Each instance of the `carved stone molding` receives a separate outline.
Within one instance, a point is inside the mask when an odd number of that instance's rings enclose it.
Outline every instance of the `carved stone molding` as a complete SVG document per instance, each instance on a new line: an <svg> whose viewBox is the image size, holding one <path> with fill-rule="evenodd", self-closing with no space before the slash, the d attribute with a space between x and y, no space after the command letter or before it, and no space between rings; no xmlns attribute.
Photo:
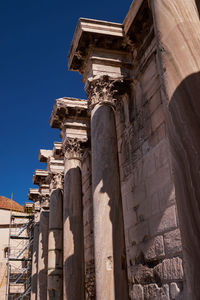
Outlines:
<svg viewBox="0 0 200 300"><path fill-rule="evenodd" d="M41 195L41 208L46 209L50 208L49 207L49 202L50 198L49 194L43 194L45 195Z"/></svg>
<svg viewBox="0 0 200 300"><path fill-rule="evenodd" d="M82 141L76 138L66 138L64 142L63 143L63 150L65 157L65 158L70 159L82 159L83 153Z"/></svg>
<svg viewBox="0 0 200 300"><path fill-rule="evenodd" d="M60 189L62 190L63 189L64 181L64 173L62 172L63 173L51 174L51 179L50 188L51 190Z"/></svg>
<svg viewBox="0 0 200 300"><path fill-rule="evenodd" d="M107 75L103 75L103 76L89 80L86 87L86 91L88 99L88 105L90 109L93 109L96 104L106 104L110 105L114 108L116 108L117 102L120 101L118 96L123 94L126 93L130 93L130 80L126 78L120 78L112 79L108 76Z"/></svg>

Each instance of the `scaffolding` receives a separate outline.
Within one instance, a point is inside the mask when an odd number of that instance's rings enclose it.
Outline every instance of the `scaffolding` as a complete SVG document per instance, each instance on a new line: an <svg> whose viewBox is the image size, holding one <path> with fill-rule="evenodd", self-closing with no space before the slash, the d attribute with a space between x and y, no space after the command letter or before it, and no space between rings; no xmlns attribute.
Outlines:
<svg viewBox="0 0 200 300"><path fill-rule="evenodd" d="M7 272L7 281L6 300L19 300L23 299L26 300L30 300L31 284L31 265L32 255L33 233L33 224L34 218L33 207L34 206L30 205L25 206L24 212L15 212L11 210L10 220L9 237L8 257Z"/></svg>

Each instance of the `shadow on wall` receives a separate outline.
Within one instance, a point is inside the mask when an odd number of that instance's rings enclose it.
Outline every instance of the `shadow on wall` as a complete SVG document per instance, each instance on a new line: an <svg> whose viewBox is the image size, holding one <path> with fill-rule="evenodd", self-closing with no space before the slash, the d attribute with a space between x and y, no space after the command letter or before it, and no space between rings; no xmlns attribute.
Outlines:
<svg viewBox="0 0 200 300"><path fill-rule="evenodd" d="M195 0L198 11L199 16L200 18L200 1L199 0Z"/></svg>
<svg viewBox="0 0 200 300"><path fill-rule="evenodd" d="M112 236L114 256L114 263L113 261L114 269L115 291L115 300L129 299L128 292L128 285L126 263L126 261L124 231L124 227L122 206L120 185L119 170L117 147L117 142L115 121L115 117L112 108L106 105L99 107L92 117L93 128L95 128L92 133L93 138L92 151L93 155L92 162L97 170L96 175L92 174L93 186L93 194L101 185L100 193L105 195L106 199L105 199L100 195L99 201L103 201L109 199L110 213L110 218L112 229ZM102 226L106 226L108 220L102 220ZM106 228L102 228L102 232L106 230Z"/></svg>
<svg viewBox="0 0 200 300"><path fill-rule="evenodd" d="M72 237L66 235L66 230L64 230L65 237L64 238L64 242L66 239L65 250L67 249L68 253L73 253L65 260L64 265L65 281L64 286L66 295L66 299L77 300L84 300L84 263L83 232L82 201L81 178L81 171L79 167L75 167L77 168L72 168L66 173L65 178L64 209L64 227L69 226L68 230L71 232Z"/></svg>
<svg viewBox="0 0 200 300"><path fill-rule="evenodd" d="M175 178L176 194L178 210L183 243L184 257L186 269L186 278L187 278L192 291L192 299L199 299L199 291L197 288L200 284L200 268L199 264L200 260L200 179L200 72L197 72L184 79L175 91L169 103L169 127L168 129L172 152L174 172Z"/></svg>

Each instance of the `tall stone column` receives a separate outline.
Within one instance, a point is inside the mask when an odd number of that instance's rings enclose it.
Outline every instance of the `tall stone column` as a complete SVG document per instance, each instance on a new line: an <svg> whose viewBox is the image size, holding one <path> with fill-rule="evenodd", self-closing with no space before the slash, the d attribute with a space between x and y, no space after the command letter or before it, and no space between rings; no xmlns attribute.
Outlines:
<svg viewBox="0 0 200 300"><path fill-rule="evenodd" d="M63 146L63 151L65 156L64 161L64 185L63 208L63 235L64 239L63 250L63 291L63 299L72 300L84 300L84 252L83 229L82 191L81 170L82 147L88 139L88 118L87 101L73 98L61 98L56 100L50 119L51 128L60 128Z"/></svg>
<svg viewBox="0 0 200 300"><path fill-rule="evenodd" d="M39 200L40 196L39 189L29 189L29 193L28 196L29 200L34 201L34 219L33 238L32 257L32 264L31 283L31 300L37 300L37 284L38 264L38 253L39 233L39 229L40 209L40 204Z"/></svg>
<svg viewBox="0 0 200 300"><path fill-rule="evenodd" d="M39 232L38 255L38 264L37 285L37 300L46 300L47 298L47 280L48 258L48 241L49 219L49 184L47 184L48 171L42 170L35 170L35 172L33 178L33 183L38 185L40 186L39 190L40 196L40 204L41 208L40 215Z"/></svg>
<svg viewBox="0 0 200 300"><path fill-rule="evenodd" d="M114 81L110 80L108 76L104 76L96 80L91 81L87 88L88 97L92 108L91 123L91 138L92 160L92 184L93 198L94 220L94 235L95 257L96 294L97 300L110 299L128 299L127 275L125 265L125 245L123 227L123 219L120 184L118 160L117 143L114 108Z"/></svg>
<svg viewBox="0 0 200 300"><path fill-rule="evenodd" d="M128 47L124 38L124 30L122 24L80 18L79 20L68 56L68 65L70 70L77 71L82 74L82 80L85 84L89 104L92 110L91 117L91 142L93 205L94 215L94 236L95 258L96 294L97 300L110 299L120 300L129 298L128 293L128 284L127 277L122 204L118 160L118 152L115 119L114 108L114 102L119 100L114 99L115 94L119 92L120 85L120 93L125 93L127 88L124 82L124 78L130 78L130 71L132 67L132 57Z"/></svg>
<svg viewBox="0 0 200 300"><path fill-rule="evenodd" d="M199 170L200 162L200 140L199 136L200 126L200 103L199 99L200 91L200 23L196 5L199 1L191 0L150 0L153 15L155 32L157 40L159 62L163 99L165 103L169 137L171 145L175 180L176 196L182 237L186 279L188 280L191 295L190 299L199 299L199 292L197 288L200 283L200 269L199 265L200 257L200 184L200 174Z"/></svg>
<svg viewBox="0 0 200 300"><path fill-rule="evenodd" d="M63 300L63 181L63 173L58 173L56 174L52 174L51 176L50 191L51 189L50 200L49 227L48 248L48 300Z"/></svg>
<svg viewBox="0 0 200 300"><path fill-rule="evenodd" d="M64 299L71 300L84 300L84 252L83 229L82 193L81 168L81 153L80 140L70 138L65 141L65 145L64 186L64 207L63 211L64 215L64 276Z"/></svg>
<svg viewBox="0 0 200 300"><path fill-rule="evenodd" d="M48 256L48 239L49 219L49 211L42 210L40 214L39 234L38 253L38 282L37 286L38 290L37 297L38 300L46 300L47 298L47 276Z"/></svg>

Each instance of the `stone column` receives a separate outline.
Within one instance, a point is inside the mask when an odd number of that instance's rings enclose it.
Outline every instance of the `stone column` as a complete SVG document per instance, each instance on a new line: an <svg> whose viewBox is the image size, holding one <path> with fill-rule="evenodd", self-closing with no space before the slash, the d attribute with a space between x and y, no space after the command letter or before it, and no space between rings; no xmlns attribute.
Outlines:
<svg viewBox="0 0 200 300"><path fill-rule="evenodd" d="M33 238L32 257L32 264L31 283L31 300L37 300L37 284L38 264L38 253L39 233L39 228L40 208L39 196L40 197L39 189L29 189L29 193L28 196L29 200L31 200L35 202L34 205L34 219Z"/></svg>
<svg viewBox="0 0 200 300"><path fill-rule="evenodd" d="M81 150L80 141L72 138L67 138L64 144L65 150L64 181L64 202L63 207L64 229L64 299L71 300L84 300L84 258L83 225L82 196L81 167Z"/></svg>
<svg viewBox="0 0 200 300"><path fill-rule="evenodd" d="M49 218L49 184L47 184L48 171L42 170L35 170L35 172L33 178L33 183L39 185L40 201L41 210L40 215L39 233L38 254L38 264L37 285L37 300L46 300L47 298L47 279L48 257L48 240Z"/></svg>
<svg viewBox="0 0 200 300"><path fill-rule="evenodd" d="M63 211L63 234L64 238L63 253L64 258L63 267L63 290L64 288L63 299L72 300L84 300L84 254L83 231L82 191L81 172L81 166L82 146L88 139L88 128L89 122L87 104L87 100L64 97L56 100L50 119L51 128L60 128L63 145L63 151L65 156L64 161L64 188Z"/></svg>
<svg viewBox="0 0 200 300"><path fill-rule="evenodd" d="M50 199L49 228L48 249L48 300L63 300L63 191L62 193L63 187L62 183L63 179L63 174L57 174L52 174L51 178L50 188L51 192Z"/></svg>
<svg viewBox="0 0 200 300"><path fill-rule="evenodd" d="M37 297L38 300L46 300L47 298L47 276L48 256L48 239L49 219L49 211L42 210L40 214L39 234L38 253L38 279L37 286L38 290Z"/></svg>
<svg viewBox="0 0 200 300"><path fill-rule="evenodd" d="M122 299L128 299L128 292L125 256L125 245L123 227L123 216L121 198L119 171L118 161L117 142L114 108L114 100L113 95L115 91L114 81L110 80L108 76L103 76L98 79L90 82L87 88L88 98L92 107L91 124L91 138L92 160L92 184L93 198L94 220L94 235L95 257L96 294L96 299L99 300L107 299L111 300Z"/></svg>
<svg viewBox="0 0 200 300"><path fill-rule="evenodd" d="M200 125L200 103L199 99L200 91L200 23L196 5L199 1L191 0L150 0L153 15L155 32L157 40L157 45L161 80L162 84L162 95L165 102L169 138L171 144L173 165L174 171L177 203L183 244L183 250L185 265L185 272L191 294L189 298L195 300L199 299L199 292L197 288L200 283L200 269L199 265L200 257L200 184L200 174L199 170L200 162L200 140L199 135Z"/></svg>

